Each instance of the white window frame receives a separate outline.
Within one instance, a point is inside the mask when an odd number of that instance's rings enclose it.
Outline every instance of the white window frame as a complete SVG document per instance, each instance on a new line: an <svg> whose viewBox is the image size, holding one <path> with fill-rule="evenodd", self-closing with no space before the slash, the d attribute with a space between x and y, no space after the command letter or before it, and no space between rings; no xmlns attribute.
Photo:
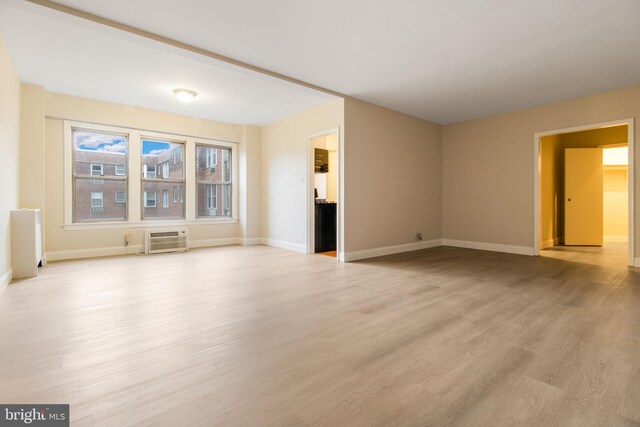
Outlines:
<svg viewBox="0 0 640 427"><path fill-rule="evenodd" d="M104 208L104 195L103 191L91 191L91 196L90 194L91 200L91 204L90 208ZM94 205L94 201L96 201L97 200L101 201L99 205ZM99 195L99 197L94 197L94 195Z"/></svg>
<svg viewBox="0 0 640 427"><path fill-rule="evenodd" d="M169 190L165 189L163 191L162 189L163 207L165 209L169 208Z"/></svg>
<svg viewBox="0 0 640 427"><path fill-rule="evenodd" d="M205 159L205 167L208 168L213 168L217 166L217 147L204 147L206 148Z"/></svg>
<svg viewBox="0 0 640 427"><path fill-rule="evenodd" d="M126 174L126 165L124 164L116 164L115 167L115 175L118 176L125 176ZM119 167L123 168L122 169L121 173L119 173Z"/></svg>
<svg viewBox="0 0 640 427"><path fill-rule="evenodd" d="M239 157L237 153L239 141L226 141L210 138L156 132L129 127L122 127L70 120L64 120L63 125L64 140L63 149L64 173L64 221L62 225L64 230L119 229L147 229L151 223L155 226L176 226L230 224L238 222L238 192L240 188L238 177L238 167ZM118 133L127 135L126 188L127 215L125 220L100 220L81 222L74 222L73 218L74 206L73 202L74 194L74 172L72 130L75 128L91 131ZM183 163L184 179L178 190L179 198L184 205L185 219L152 219L142 220L142 211L143 207L141 178L142 172L141 137L147 139L179 141L183 142L184 153L176 155ZM232 217L197 217L196 151L196 145L231 148L232 188Z"/></svg>
<svg viewBox="0 0 640 427"><path fill-rule="evenodd" d="M237 219L237 188L240 186L237 178L237 172L238 164L236 144L217 141L208 141L196 140L196 149L194 155L194 162L197 168L197 147L211 148L215 155L216 166L217 164L217 152L216 148L230 149L231 160L229 164L231 168L230 181L220 181L216 182L204 181L196 182L196 213L197 221L204 221L214 219L224 219L226 218ZM198 204L197 189L199 184L209 185L210 184L217 184L230 185L231 197L230 203L231 215L227 216L222 215L218 216L197 216L198 210L197 202ZM207 149L206 153L205 168L212 167L208 165L210 153ZM207 206L207 197L205 197L205 210L209 210ZM224 207L224 199L223 204Z"/></svg>
<svg viewBox="0 0 640 427"><path fill-rule="evenodd" d="M156 208L157 206L157 192L155 191L144 191L144 207L147 208ZM153 201L153 205L149 204L152 199ZM154 197L149 197L152 193Z"/></svg>
<svg viewBox="0 0 640 427"><path fill-rule="evenodd" d="M115 191L115 203L126 203L126 191ZM122 199L119 199L117 195L122 194Z"/></svg>
<svg viewBox="0 0 640 427"><path fill-rule="evenodd" d="M185 183L187 174L186 165L182 163L182 179L170 177L170 163L171 158L155 165L155 177L145 176L144 171L140 181L144 192L145 182L159 182L178 185ZM164 142L178 145L181 149L173 148L174 152L170 155L172 156L176 151L181 152L186 150L187 144L186 139L178 139L174 136L167 137L166 135L160 136L156 133L143 132L140 136L140 158L143 159L142 152L143 144L145 140ZM144 208L148 208L146 198L140 211L141 220L147 222L176 221L185 221L187 217L186 207L183 204L182 217L144 216ZM165 207L164 193L165 189L159 189L162 206L156 198L156 207L168 208L168 202ZM147 165L143 163L143 170L148 170Z"/></svg>
<svg viewBox="0 0 640 427"><path fill-rule="evenodd" d="M211 184L206 184L206 210L217 210L217 184L213 183Z"/></svg>
<svg viewBox="0 0 640 427"><path fill-rule="evenodd" d="M143 178L150 179L154 179L157 177L157 173L158 165L143 164ZM151 165L153 168L153 172L149 171ZM150 174L153 173L152 175Z"/></svg>
<svg viewBox="0 0 640 427"><path fill-rule="evenodd" d="M93 176L104 176L104 165L101 163L91 163L90 175ZM100 172L97 174L94 173L94 166L99 166L99 168Z"/></svg>

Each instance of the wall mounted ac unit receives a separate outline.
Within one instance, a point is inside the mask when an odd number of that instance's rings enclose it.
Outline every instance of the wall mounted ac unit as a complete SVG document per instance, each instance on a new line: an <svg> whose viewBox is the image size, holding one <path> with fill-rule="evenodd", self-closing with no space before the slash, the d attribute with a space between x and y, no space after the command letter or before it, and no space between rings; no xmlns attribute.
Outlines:
<svg viewBox="0 0 640 427"><path fill-rule="evenodd" d="M145 253L150 254L174 252L180 252L188 250L188 234L187 230L157 231L147 230L145 242Z"/></svg>

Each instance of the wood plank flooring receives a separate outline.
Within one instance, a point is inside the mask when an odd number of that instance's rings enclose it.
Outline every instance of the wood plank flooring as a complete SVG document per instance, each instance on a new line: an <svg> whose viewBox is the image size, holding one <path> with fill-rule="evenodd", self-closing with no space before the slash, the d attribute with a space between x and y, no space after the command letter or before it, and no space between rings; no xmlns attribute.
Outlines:
<svg viewBox="0 0 640 427"><path fill-rule="evenodd" d="M640 426L640 272L617 264L589 265L573 254L571 259L521 256L444 247L347 264L325 256L304 255L264 246L245 247L231 246L173 255L119 257L48 264L39 277L14 283L0 296L0 403L70 403L72 426L160 425L175 426L223 425L474 426Z"/></svg>

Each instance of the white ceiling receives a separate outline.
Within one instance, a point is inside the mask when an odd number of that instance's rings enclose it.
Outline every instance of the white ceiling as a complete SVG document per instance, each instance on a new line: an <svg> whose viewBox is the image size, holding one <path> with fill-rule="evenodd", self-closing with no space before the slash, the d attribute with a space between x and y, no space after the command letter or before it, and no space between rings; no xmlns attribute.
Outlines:
<svg viewBox="0 0 640 427"><path fill-rule="evenodd" d="M316 1L282 0L205 1L197 0L57 0L63 4L180 41L335 91L439 123L448 123L521 109L640 83L640 0L378 0L328 0ZM173 80L184 79L186 83L208 81L202 58L190 58L193 66L174 67L166 81L158 78L152 84L174 86ZM103 55L115 58L123 56L113 38L128 39L123 35L106 37L104 29L91 28L96 44L108 43L90 58L93 65ZM119 68L119 79L156 77L157 68L144 66L143 60L135 70ZM153 53L141 48L129 52L132 60L152 57L166 49L154 45ZM85 45L89 40L56 40L57 34L49 43L51 49L62 51L66 43ZM64 75L60 75L58 85L73 85ZM32 38L22 48L39 49ZM113 93L115 84L103 90ZM19 64L20 72L26 72L26 67ZM185 55L171 52L176 57Z"/></svg>
<svg viewBox="0 0 640 427"><path fill-rule="evenodd" d="M232 123L264 125L335 98L329 95L260 74L150 40L19 0L0 0L0 34L6 43L22 81L44 86L48 91L102 100ZM180 103L171 92L179 86L198 91L198 97L190 104Z"/></svg>
<svg viewBox="0 0 640 427"><path fill-rule="evenodd" d="M316 1L282 0L207 1L195 0L58 0L63 4L140 28L348 95L439 123L447 123L524 108L640 83L640 1L634 0L378 0L328 0Z"/></svg>

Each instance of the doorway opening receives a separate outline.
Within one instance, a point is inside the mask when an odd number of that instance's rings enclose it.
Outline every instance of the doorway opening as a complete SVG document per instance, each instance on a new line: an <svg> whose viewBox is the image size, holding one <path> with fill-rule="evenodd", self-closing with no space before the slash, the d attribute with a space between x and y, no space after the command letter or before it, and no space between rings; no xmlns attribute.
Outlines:
<svg viewBox="0 0 640 427"><path fill-rule="evenodd" d="M635 256L634 227L634 142L633 119L535 133L535 143L534 254L579 262L612 266L634 265Z"/></svg>
<svg viewBox="0 0 640 427"><path fill-rule="evenodd" d="M340 227L340 140L339 129L335 128L309 136L308 143L308 208L307 253L320 254L339 259L341 238Z"/></svg>

